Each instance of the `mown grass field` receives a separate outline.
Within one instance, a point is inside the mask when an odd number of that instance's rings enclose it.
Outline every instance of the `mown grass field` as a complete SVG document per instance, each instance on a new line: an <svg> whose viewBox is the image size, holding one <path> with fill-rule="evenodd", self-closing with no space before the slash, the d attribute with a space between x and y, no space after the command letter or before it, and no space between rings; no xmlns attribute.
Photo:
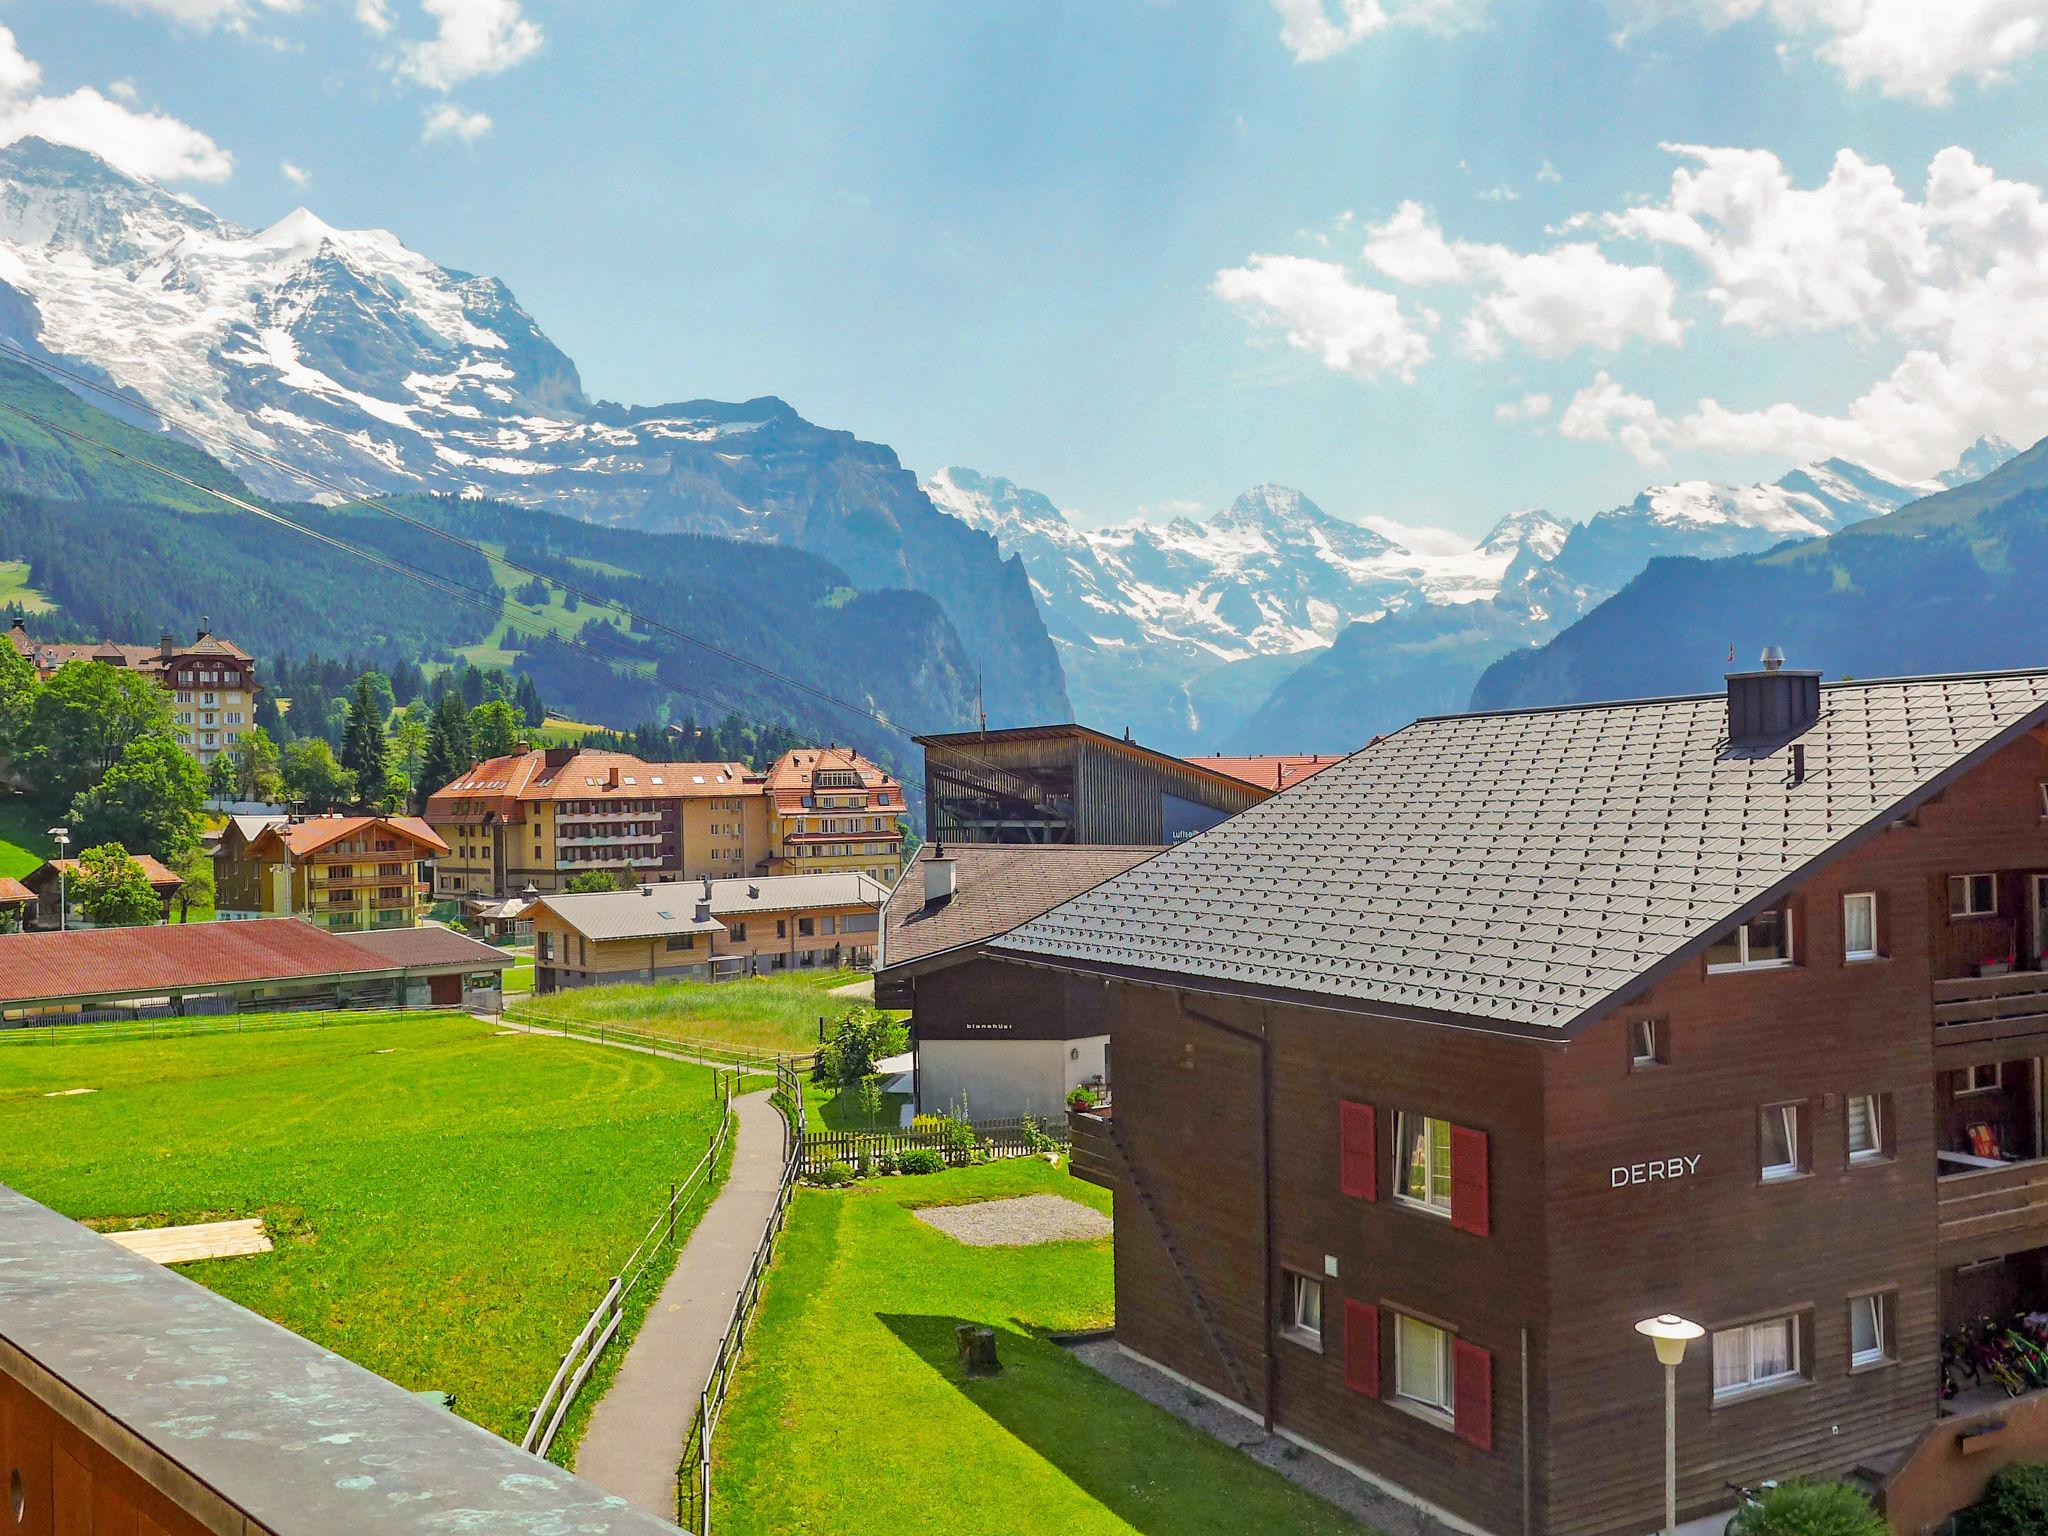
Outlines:
<svg viewBox="0 0 2048 1536"><path fill-rule="evenodd" d="M36 868L56 850L47 835L47 829L62 820L62 809L37 798L0 794L0 875L19 879Z"/></svg>
<svg viewBox="0 0 2048 1536"><path fill-rule="evenodd" d="M568 1019L626 1027L679 1040L695 1040L749 1050L782 1053L810 1053L820 1044L819 1019L825 1019L827 1029L861 1000L830 995L830 988L863 978L859 971L818 971L717 982L658 982L573 989L524 1000L518 1005L523 1017Z"/></svg>
<svg viewBox="0 0 2048 1536"><path fill-rule="evenodd" d="M1041 1193L1061 1194L1107 1211L1109 1195L1033 1158L926 1176L872 1180L844 1191L800 1189L714 1448L717 1528L734 1536L950 1536L970 1530L980 1536L1328 1536L1360 1530L1348 1517L1074 1361L1044 1334L1107 1325L1114 1314L1110 1242L971 1248L915 1221L910 1206ZM964 1381L955 1362L954 1326L967 1321L996 1329L1002 1373Z"/></svg>
<svg viewBox="0 0 2048 1536"><path fill-rule="evenodd" d="M29 615L51 612L56 606L30 585L30 567L26 561L0 561L0 609L18 606Z"/></svg>
<svg viewBox="0 0 2048 1536"><path fill-rule="evenodd" d="M540 1035L504 1035L467 1016L378 1015L312 1027L320 1017L241 1018L259 1030L159 1040L80 1040L89 1025L0 1036L0 1180L76 1218L109 1227L262 1216L277 1245L274 1253L181 1267L191 1277L408 1388L452 1391L458 1413L516 1441L566 1347L681 1175L700 1157L718 1118L709 1069ZM580 1398L554 1454L564 1461L673 1259L669 1249L632 1296L623 1333ZM46 1097L85 1086L91 1095Z"/></svg>
<svg viewBox="0 0 2048 1536"><path fill-rule="evenodd" d="M505 563L501 546L485 545L493 580L506 597L503 614L483 641L458 649L457 653L479 668L509 667L520 652L505 647L512 630L528 635L546 633L573 639L595 618L631 624L630 614L609 604L580 603L576 610L569 610L563 590L550 584L547 602L533 607L513 600L512 594L531 580Z"/></svg>

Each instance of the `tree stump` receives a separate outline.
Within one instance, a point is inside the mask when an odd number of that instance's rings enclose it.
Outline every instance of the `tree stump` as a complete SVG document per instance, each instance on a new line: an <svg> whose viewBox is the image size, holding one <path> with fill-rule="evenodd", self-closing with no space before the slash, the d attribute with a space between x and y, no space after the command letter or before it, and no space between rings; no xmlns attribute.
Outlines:
<svg viewBox="0 0 2048 1536"><path fill-rule="evenodd" d="M992 1328L966 1324L956 1325L956 1342L959 1361L965 1375L971 1377L997 1374L1001 1368L997 1355L996 1336Z"/></svg>

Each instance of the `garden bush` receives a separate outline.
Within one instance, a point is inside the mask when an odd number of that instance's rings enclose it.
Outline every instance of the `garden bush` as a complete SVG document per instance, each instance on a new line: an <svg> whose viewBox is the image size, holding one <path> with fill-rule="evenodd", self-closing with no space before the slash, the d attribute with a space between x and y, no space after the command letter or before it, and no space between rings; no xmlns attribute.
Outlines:
<svg viewBox="0 0 2048 1536"><path fill-rule="evenodd" d="M829 1041L817 1051L812 1071L815 1082L853 1085L874 1074L875 1063L901 1051L907 1042L907 1028L889 1015L871 1007L856 1007L843 1016Z"/></svg>
<svg viewBox="0 0 2048 1536"><path fill-rule="evenodd" d="M809 1176L812 1183L828 1188L839 1187L853 1182L856 1173L853 1167L844 1162L834 1161Z"/></svg>
<svg viewBox="0 0 2048 1536"><path fill-rule="evenodd" d="M897 1171L904 1174L927 1174L941 1172L945 1165L944 1160L937 1151L920 1148L907 1151L899 1156L896 1163Z"/></svg>
<svg viewBox="0 0 2048 1536"><path fill-rule="evenodd" d="M1728 1526L1729 1536L1889 1536L1889 1528L1864 1495L1842 1484L1792 1481L1765 1492L1757 1502L1743 1506Z"/></svg>
<svg viewBox="0 0 2048 1536"><path fill-rule="evenodd" d="M2008 1465L1993 1476L1983 1496L1961 1515L1958 1536L2032 1536L2048 1530L2048 1463L2034 1462Z"/></svg>

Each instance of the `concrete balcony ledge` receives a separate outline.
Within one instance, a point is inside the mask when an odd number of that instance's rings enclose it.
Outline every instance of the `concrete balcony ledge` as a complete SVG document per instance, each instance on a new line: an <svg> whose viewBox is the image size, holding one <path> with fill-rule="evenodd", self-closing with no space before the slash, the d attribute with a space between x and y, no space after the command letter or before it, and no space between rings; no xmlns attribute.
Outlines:
<svg viewBox="0 0 2048 1536"><path fill-rule="evenodd" d="M0 1405L11 1428L0 1474L20 1473L28 1529L86 1529L94 1507L135 1509L167 1532L248 1532L253 1536L389 1536L468 1531L523 1536L653 1536L676 1529L442 1409L4 1187L0 1187Z"/></svg>

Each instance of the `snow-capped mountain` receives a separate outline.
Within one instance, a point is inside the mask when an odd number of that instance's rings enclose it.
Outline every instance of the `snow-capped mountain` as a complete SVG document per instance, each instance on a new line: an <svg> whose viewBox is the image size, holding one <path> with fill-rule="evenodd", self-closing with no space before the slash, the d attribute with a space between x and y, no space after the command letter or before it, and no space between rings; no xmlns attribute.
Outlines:
<svg viewBox="0 0 2048 1536"><path fill-rule="evenodd" d="M1843 459L1803 465L1772 483L1740 487L1695 480L1649 487L1629 502L1575 523L1536 508L1509 513L1475 544L1446 553L1413 552L1363 524L1332 515L1295 489L1261 484L1210 518L1081 530L1045 495L959 466L941 471L924 484L930 498L1022 559L1056 642L1080 718L1173 749L1305 750L1352 746L1424 709L1458 709L1483 666L1509 649L1546 640L1663 555L1721 557L1821 535L1901 507L1941 485L1901 482ZM1349 697L1370 678L1381 702L1332 716L1314 702L1331 691L1315 673L1341 666ZM1989 442L1971 449L1964 465L2000 463L2012 450ZM1343 635L1342 656L1327 650Z"/></svg>
<svg viewBox="0 0 2048 1536"><path fill-rule="evenodd" d="M937 597L985 677L991 715L1011 723L1067 713L1063 681L1020 565L1002 560L994 541L936 510L888 448L815 426L778 399L631 407L588 399L574 367L498 280L445 269L383 231L340 231L300 208L262 231L237 228L190 199L120 172L91 154L29 137L0 150L0 333L39 354L64 359L184 422L252 485L272 495L305 500L310 488L258 454L317 473L342 493L430 491L487 496L649 530L787 543L827 557L860 588L915 587Z"/></svg>

